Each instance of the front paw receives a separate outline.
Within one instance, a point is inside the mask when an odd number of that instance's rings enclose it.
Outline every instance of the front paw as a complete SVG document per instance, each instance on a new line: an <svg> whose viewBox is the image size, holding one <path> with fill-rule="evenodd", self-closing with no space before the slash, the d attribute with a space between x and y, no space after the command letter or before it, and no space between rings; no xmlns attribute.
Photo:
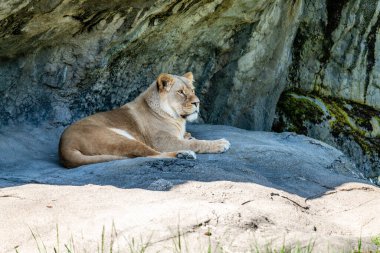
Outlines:
<svg viewBox="0 0 380 253"><path fill-rule="evenodd" d="M178 151L176 155L177 158L180 159L190 160L194 160L196 159L196 155L195 152L194 152L190 150L185 150L181 151Z"/></svg>
<svg viewBox="0 0 380 253"><path fill-rule="evenodd" d="M212 146L213 152L218 153L223 153L227 151L230 147L230 142L227 140L223 138L218 140L212 141Z"/></svg>
<svg viewBox="0 0 380 253"><path fill-rule="evenodd" d="M189 132L185 132L184 137L185 141L186 140L194 139Z"/></svg>

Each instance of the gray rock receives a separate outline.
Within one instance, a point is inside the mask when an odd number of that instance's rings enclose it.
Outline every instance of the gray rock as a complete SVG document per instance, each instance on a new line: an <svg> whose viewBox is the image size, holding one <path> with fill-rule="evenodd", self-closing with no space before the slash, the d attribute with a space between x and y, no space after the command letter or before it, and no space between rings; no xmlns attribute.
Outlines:
<svg viewBox="0 0 380 253"><path fill-rule="evenodd" d="M380 175L380 160L379 153L380 136L377 131L377 125L380 120L380 112L370 107L360 104L352 102L324 97L313 94L306 94L300 95L294 92L283 93L283 95L278 105L277 112L277 118L273 128L277 131L292 131L312 137L323 141L343 151L356 165L361 174L370 179L377 184L380 184L378 176Z"/></svg>
<svg viewBox="0 0 380 253"><path fill-rule="evenodd" d="M280 0L260 1L242 0L188 1L119 1L89 0L74 4L64 1L37 0L26 1L9 0L1 5L0 26L0 97L0 119L3 125L27 122L37 124L47 122L64 125L93 112L119 106L133 99L151 83L162 72L179 74L191 71L195 73L197 90L202 100L202 119L207 122L229 124L249 129L271 129L276 102L286 84L287 68L290 62L292 44L303 8L303 1L284 2ZM64 105L62 110L56 109Z"/></svg>
<svg viewBox="0 0 380 253"><path fill-rule="evenodd" d="M305 1L305 9L303 13L302 24L298 30L293 49L293 61L289 77L289 86L309 91L316 91L321 94L358 102L380 109L379 69L379 58L380 52L378 32L380 25L379 17L380 3L376 0L350 0L348 1Z"/></svg>
<svg viewBox="0 0 380 253"><path fill-rule="evenodd" d="M163 179L159 179L150 184L147 188L149 190L162 191L169 190L173 185L170 181Z"/></svg>
<svg viewBox="0 0 380 253"><path fill-rule="evenodd" d="M169 159L151 159L145 158L129 159L80 167L79 169L67 170L62 168L58 163L57 147L60 133L63 128L7 128L0 131L0 149L0 178L6 181L7 185L11 184L18 185L28 183L83 185L87 184L112 185L123 188L139 188L161 190L169 190L171 186L181 184L188 181L224 181L253 182L280 189L305 197L310 197L321 194L327 190L346 181L364 182L356 176L357 172L354 165L347 160L341 152L319 141L290 133L253 132L225 126L197 125L191 125L190 130L195 138L212 139L227 138L231 143L231 149L225 154L197 154L197 160Z"/></svg>

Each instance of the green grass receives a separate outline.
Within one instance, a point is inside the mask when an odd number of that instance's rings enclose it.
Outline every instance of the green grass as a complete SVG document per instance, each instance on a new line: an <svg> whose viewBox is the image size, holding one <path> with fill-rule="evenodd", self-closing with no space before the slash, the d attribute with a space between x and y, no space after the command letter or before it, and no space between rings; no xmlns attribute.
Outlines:
<svg viewBox="0 0 380 253"><path fill-rule="evenodd" d="M380 253L380 234L376 236L371 239L371 241L376 247L376 251L374 252L379 253Z"/></svg>
<svg viewBox="0 0 380 253"><path fill-rule="evenodd" d="M115 244L118 234L114 224L112 224L112 228L109 235L106 234L105 226L102 227L101 234L97 248L97 253L145 253L149 248L149 252L162 252L162 251L154 251L154 244L152 241L152 234L144 241L141 236L139 241L134 238L128 241L128 245L125 249L121 250L119 248L115 249ZM71 235L69 242L61 245L60 234L58 224L56 227L56 233L55 244L52 250L48 250L39 233L29 228L33 239L36 245L36 252L41 253L94 253L88 249L78 250L75 245L74 239ZM256 242L252 243L251 247L243 252L252 253L313 253L315 246L315 240L311 240L305 245L298 244L294 245L287 245L284 241L281 247L273 247L271 242L265 245L260 245ZM195 251L189 251L189 243L186 238L186 232L181 232L179 225L172 237L172 247L168 250L163 251L164 252L183 253L191 253ZM201 245L200 249L196 253L226 253L231 251L226 249L220 242L215 243L211 240L212 232L210 228L203 235L208 237L207 245ZM353 253L380 253L380 234L371 238L371 243L370 248L373 250L364 249L362 238L359 239L355 248L349 251ZM14 249L16 253L25 253L20 251L19 246ZM346 251L335 250L333 251L327 250L326 252L348 252Z"/></svg>
<svg viewBox="0 0 380 253"><path fill-rule="evenodd" d="M301 246L303 245L298 244L294 246L286 245L285 240L280 248L274 247L270 244L268 244L263 247L261 247L256 244L249 252L252 253L312 253L314 248L315 242L316 241L312 240L305 246Z"/></svg>
<svg viewBox="0 0 380 253"><path fill-rule="evenodd" d="M356 251L354 252L361 253L362 253L362 241L361 237L358 241L358 247Z"/></svg>

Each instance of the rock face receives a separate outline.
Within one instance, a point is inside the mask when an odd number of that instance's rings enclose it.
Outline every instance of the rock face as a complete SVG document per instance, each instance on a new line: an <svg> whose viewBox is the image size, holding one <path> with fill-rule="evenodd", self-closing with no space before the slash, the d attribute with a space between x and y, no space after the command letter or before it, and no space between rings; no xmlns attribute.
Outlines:
<svg viewBox="0 0 380 253"><path fill-rule="evenodd" d="M322 140L339 149L352 158L356 165L366 178L370 178L376 184L380 185L380 126L380 112L368 106L344 100L336 99L329 97L323 97L315 94L295 92L284 92L279 102L277 108L277 117L273 129L278 132L291 131L310 136Z"/></svg>
<svg viewBox="0 0 380 253"><path fill-rule="evenodd" d="M380 52L379 36L380 20L380 2L376 0L355 0L345 1L311 1L305 5L304 15L295 40L292 66L289 74L290 86L300 88L307 91L316 91L321 94L369 105L380 110L380 78L379 74L380 66L379 58Z"/></svg>
<svg viewBox="0 0 380 253"><path fill-rule="evenodd" d="M292 64L289 69L288 88L295 91L299 95L308 97L308 102L319 101L311 109L315 109L315 113L325 108L323 115L331 118L315 120L315 114L311 119L308 111L307 116L295 119L294 114L306 115L299 111L297 105L304 104L300 99L290 99L285 93L282 97L285 101L280 101L277 111L281 126L276 123L273 129L280 130L292 130L326 142L343 151L352 158L364 174L379 184L380 166L379 159L380 153L379 149L380 137L378 133L380 113L380 96L379 61L380 49L379 45L380 9L380 2L375 0L363 1L357 0L353 1L315 1L305 4L304 13L293 46Z"/></svg>
<svg viewBox="0 0 380 253"><path fill-rule="evenodd" d="M39 245L45 244L49 252L66 245L77 252L84 248L88 252L94 252L102 240L102 226L106 226L104 239L107 250L109 241L114 240L114 249L129 250L132 244L139 249L148 243L148 252L177 252L179 239L188 248L187 252L205 252L210 245L215 252L246 252L254 247L279 249L284 245L291 248L298 244L302 247L314 247L315 252L331 251L352 251L361 237L364 249L372 250L371 238L379 232L380 210L379 189L358 177L355 168L339 150L308 137L287 133L253 132L225 126L193 125L188 129L198 139L215 139L224 137L231 141L232 147L226 154L198 155L198 160L154 159L129 159L85 166L71 170L64 169L57 162L57 139L63 128L39 127L7 128L0 132L0 204L1 226L8 229L0 230L1 252L14 252L17 245L20 253L37 251L37 246L31 231L36 235ZM57 243L57 226L59 239Z"/></svg>
<svg viewBox="0 0 380 253"><path fill-rule="evenodd" d="M203 102L202 113L204 120L208 122L229 124L252 129L270 129L277 101L286 84L287 69L290 62L291 48L303 7L303 1L262 0L258 1L245 0L183 1L83 1L75 4L71 1L24 1L8 0L0 4L0 71L1 83L0 119L3 124L28 121L35 123L46 121L59 125L66 124L87 114L121 105L135 97L151 83L162 72L177 73L194 72L197 82L197 90Z"/></svg>

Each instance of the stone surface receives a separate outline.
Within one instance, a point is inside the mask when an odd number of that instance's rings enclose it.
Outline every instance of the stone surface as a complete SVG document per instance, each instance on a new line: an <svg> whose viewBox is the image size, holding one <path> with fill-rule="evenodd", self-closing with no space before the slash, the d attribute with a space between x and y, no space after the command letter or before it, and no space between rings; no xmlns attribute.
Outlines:
<svg viewBox="0 0 380 253"><path fill-rule="evenodd" d="M293 123L309 125L307 131L298 131L301 129L293 129L299 132L328 143L343 151L356 163L363 173L377 182L380 174L379 149L380 137L372 130L377 128L375 116L371 124L372 117L367 115L379 115L380 103L379 54L380 1L374 0L351 0L335 1L330 0L326 1L305 1L304 9L299 28L295 37L292 52L292 63L289 69L288 84L288 89L303 93L308 92L317 97L324 97L324 100L334 100L339 104L354 104L356 108L360 108L359 118L357 110L343 110L347 115L337 120L342 127L332 129L330 125L331 120L323 120L317 124L301 118L295 119L294 114L290 116L292 112L282 113L282 108L276 109L280 113L279 117L285 117ZM346 118L356 119L361 118L363 122L350 124ZM290 124L282 130L289 130Z"/></svg>
<svg viewBox="0 0 380 253"><path fill-rule="evenodd" d="M380 3L376 0L346 0L337 2L329 0L265 1L232 0L196 1L185 0L181 1L119 1L83 1L75 4L69 0L39 1L8 0L0 4L0 96L0 117L2 124L27 121L37 123L48 120L55 124L67 124L83 115L121 105L130 100L149 85L160 72L182 73L193 70L197 79L197 90L201 95L203 120L207 122L229 124L249 129L270 130L273 119L276 103L285 86L296 87L358 102L380 109L379 69L378 62L379 49L378 36Z"/></svg>
<svg viewBox="0 0 380 253"><path fill-rule="evenodd" d="M277 107L277 117L273 129L278 132L287 131L291 131L309 136L323 141L341 150L354 161L357 167L365 177L370 179L375 183L380 185L380 136L378 129L380 122L380 112L368 106L344 100L335 99L314 94L308 93L287 92L282 95Z"/></svg>
<svg viewBox="0 0 380 253"><path fill-rule="evenodd" d="M284 243L291 248L298 244L305 246L314 243L314 249L318 252L328 249L350 250L357 247L358 239L362 238L364 248L371 249L370 239L379 233L380 210L379 189L358 177L354 167L340 151L319 141L290 133L253 132L225 126L193 125L188 128L194 137L206 139L227 138L231 143L231 149L223 154L197 155L198 160L152 159L129 159L86 166L71 170L64 169L57 162L57 141L62 128L39 127L7 128L0 131L0 217L0 229L1 252L14 252L14 247L18 246L18 252L32 252L37 250L36 242L33 238L33 232L42 248L42 241L49 250L57 246L57 225L61 250L72 240L78 251L84 249L88 252L96 251L96 247L101 244L102 227L105 226L105 239L107 250L114 230L114 249L126 250L134 243L134 247L142 247L141 243L149 243L148 252L175 252L179 240L188 247L188 252L207 251L208 246L233 252L243 252L253 247L265 248L268 243L274 249L280 249Z"/></svg>
<svg viewBox="0 0 380 253"><path fill-rule="evenodd" d="M379 45L380 11L380 2L376 0L355 0L329 1L306 1L304 12L300 27L296 36L293 51L293 61L289 75L289 86L296 87L309 91L316 91L321 94L354 101L380 109L380 90L379 61L380 49Z"/></svg>
<svg viewBox="0 0 380 253"><path fill-rule="evenodd" d="M131 100L147 87L162 72L180 74L189 71L194 72L197 89L202 101L202 119L208 122L229 124L252 129L270 129L277 100L285 86L287 68L290 62L291 48L298 25L298 20L303 8L303 1L262 0L256 1L247 0L155 1L121 1L87 0L76 3L66 0L19 1L8 0L0 5L0 97L0 119L3 124L30 122L36 124L47 121L56 125L66 125L74 120L99 110L109 109Z"/></svg>

